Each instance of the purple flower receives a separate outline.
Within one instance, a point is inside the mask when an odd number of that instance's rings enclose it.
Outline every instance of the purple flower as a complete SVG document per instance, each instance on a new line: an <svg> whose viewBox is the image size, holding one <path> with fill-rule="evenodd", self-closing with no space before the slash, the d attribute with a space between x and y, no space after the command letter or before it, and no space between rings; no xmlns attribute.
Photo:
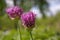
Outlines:
<svg viewBox="0 0 60 40"><path fill-rule="evenodd" d="M27 28L31 28L34 27L35 23L35 14L32 13L34 12L28 12L23 14L22 13L21 18L23 25L27 27Z"/></svg>
<svg viewBox="0 0 60 40"><path fill-rule="evenodd" d="M7 7L6 11L9 17L12 18L17 18L18 17L19 18L23 12L22 8L18 7L19 6L16 6L8 8Z"/></svg>

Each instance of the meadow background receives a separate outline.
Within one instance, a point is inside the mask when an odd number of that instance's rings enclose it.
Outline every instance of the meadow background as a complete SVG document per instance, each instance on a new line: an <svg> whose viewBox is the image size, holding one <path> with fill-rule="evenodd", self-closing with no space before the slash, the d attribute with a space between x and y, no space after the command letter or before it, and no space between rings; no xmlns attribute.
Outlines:
<svg viewBox="0 0 60 40"><path fill-rule="evenodd" d="M34 12L37 16L36 17L36 22L35 27L34 27L32 32L33 36L33 39L36 40L60 40L60 8L59 10L60 6L59 8L55 6L57 6L58 5L54 6L53 4L53 7L51 8L55 8L50 10L49 8L50 6L49 2L50 0L45 2L44 0L39 0L41 1L37 0L39 1L35 0L16 0L18 1L13 2L15 1L9 0L10 1L6 0L0 0L0 40L19 40L19 34L15 28L14 21L10 20L8 16L5 11L6 8L9 7L14 6L15 4L14 3L16 2L16 4L17 5L23 8L25 12L29 11L30 10ZM22 38L22 40L30 40L30 36L29 33L25 30L23 26L21 24L19 19L19 24L18 22L19 25L17 26L20 26ZM58 2L56 1L58 0L54 0L57 2L56 4L60 5L59 3L57 3L60 2L59 0L58 1ZM55 2L51 0L51 3L54 4L54 3ZM35 8L33 7L37 7L35 6L39 7L40 8ZM51 12L49 13L51 14L46 14L48 13ZM47 12L48 10L49 12ZM10 2L10 3L9 4L9 2ZM38 5L39 6L37 6L37 5ZM53 10L53 11L52 12L52 10ZM54 12L54 10L55 10L55 11ZM44 11L45 11L45 12L44 13ZM54 13L55 13L55 14L54 15ZM42 15L41 16L41 14L42 14ZM44 14L44 15L43 16L43 14ZM50 16L49 17L49 15L50 15Z"/></svg>

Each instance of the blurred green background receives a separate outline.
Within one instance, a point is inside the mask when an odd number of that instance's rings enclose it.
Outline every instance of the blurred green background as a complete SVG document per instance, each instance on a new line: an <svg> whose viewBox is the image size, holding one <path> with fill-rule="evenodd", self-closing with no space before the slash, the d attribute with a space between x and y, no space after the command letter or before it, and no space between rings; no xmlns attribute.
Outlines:
<svg viewBox="0 0 60 40"><path fill-rule="evenodd" d="M33 35L33 39L36 40L60 40L60 12L57 12L56 16L52 16L48 18L44 13L44 9L43 6L46 5L46 7L49 7L49 4L44 0L21 0L20 3L20 8L21 6L24 10L25 11L29 11L30 8L34 5L38 4L39 6L39 8L43 16L41 19L37 18L36 17L36 22L35 29L34 27L32 33ZM8 16L5 11L5 9L7 6L5 0L0 0L0 40L19 40L19 33L17 36L17 30L15 28L14 21L10 20ZM19 25L21 30L22 40L29 40L30 39L30 35L29 34L20 23L20 19L19 21ZM46 8L45 10L50 10ZM16 2L16 1L15 0L15 2Z"/></svg>

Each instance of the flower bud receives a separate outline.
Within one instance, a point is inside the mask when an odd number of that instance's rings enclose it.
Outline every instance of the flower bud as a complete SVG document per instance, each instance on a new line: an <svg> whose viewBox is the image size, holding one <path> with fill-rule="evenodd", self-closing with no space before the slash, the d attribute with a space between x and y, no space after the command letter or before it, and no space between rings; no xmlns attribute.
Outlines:
<svg viewBox="0 0 60 40"><path fill-rule="evenodd" d="M21 18L23 25L24 26L28 28L33 28L35 25L35 14L32 13L34 12L28 12L23 14L22 13Z"/></svg>
<svg viewBox="0 0 60 40"><path fill-rule="evenodd" d="M21 18L20 17L23 12L22 8L18 7L19 6L16 6L8 8L7 7L6 11L8 15L12 20L13 17L13 19L17 18Z"/></svg>

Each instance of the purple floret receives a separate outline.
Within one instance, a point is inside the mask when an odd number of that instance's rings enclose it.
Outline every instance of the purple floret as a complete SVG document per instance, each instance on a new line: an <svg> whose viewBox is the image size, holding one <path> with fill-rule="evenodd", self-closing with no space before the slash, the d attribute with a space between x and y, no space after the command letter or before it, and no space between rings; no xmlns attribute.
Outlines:
<svg viewBox="0 0 60 40"><path fill-rule="evenodd" d="M8 8L7 7L6 11L9 17L12 18L20 17L23 12L22 8L18 7L19 6L16 6Z"/></svg>
<svg viewBox="0 0 60 40"><path fill-rule="evenodd" d="M35 24L35 14L32 13L34 12L28 12L26 13L25 13L21 15L21 19L23 24L24 25L29 28L29 27L33 27Z"/></svg>

